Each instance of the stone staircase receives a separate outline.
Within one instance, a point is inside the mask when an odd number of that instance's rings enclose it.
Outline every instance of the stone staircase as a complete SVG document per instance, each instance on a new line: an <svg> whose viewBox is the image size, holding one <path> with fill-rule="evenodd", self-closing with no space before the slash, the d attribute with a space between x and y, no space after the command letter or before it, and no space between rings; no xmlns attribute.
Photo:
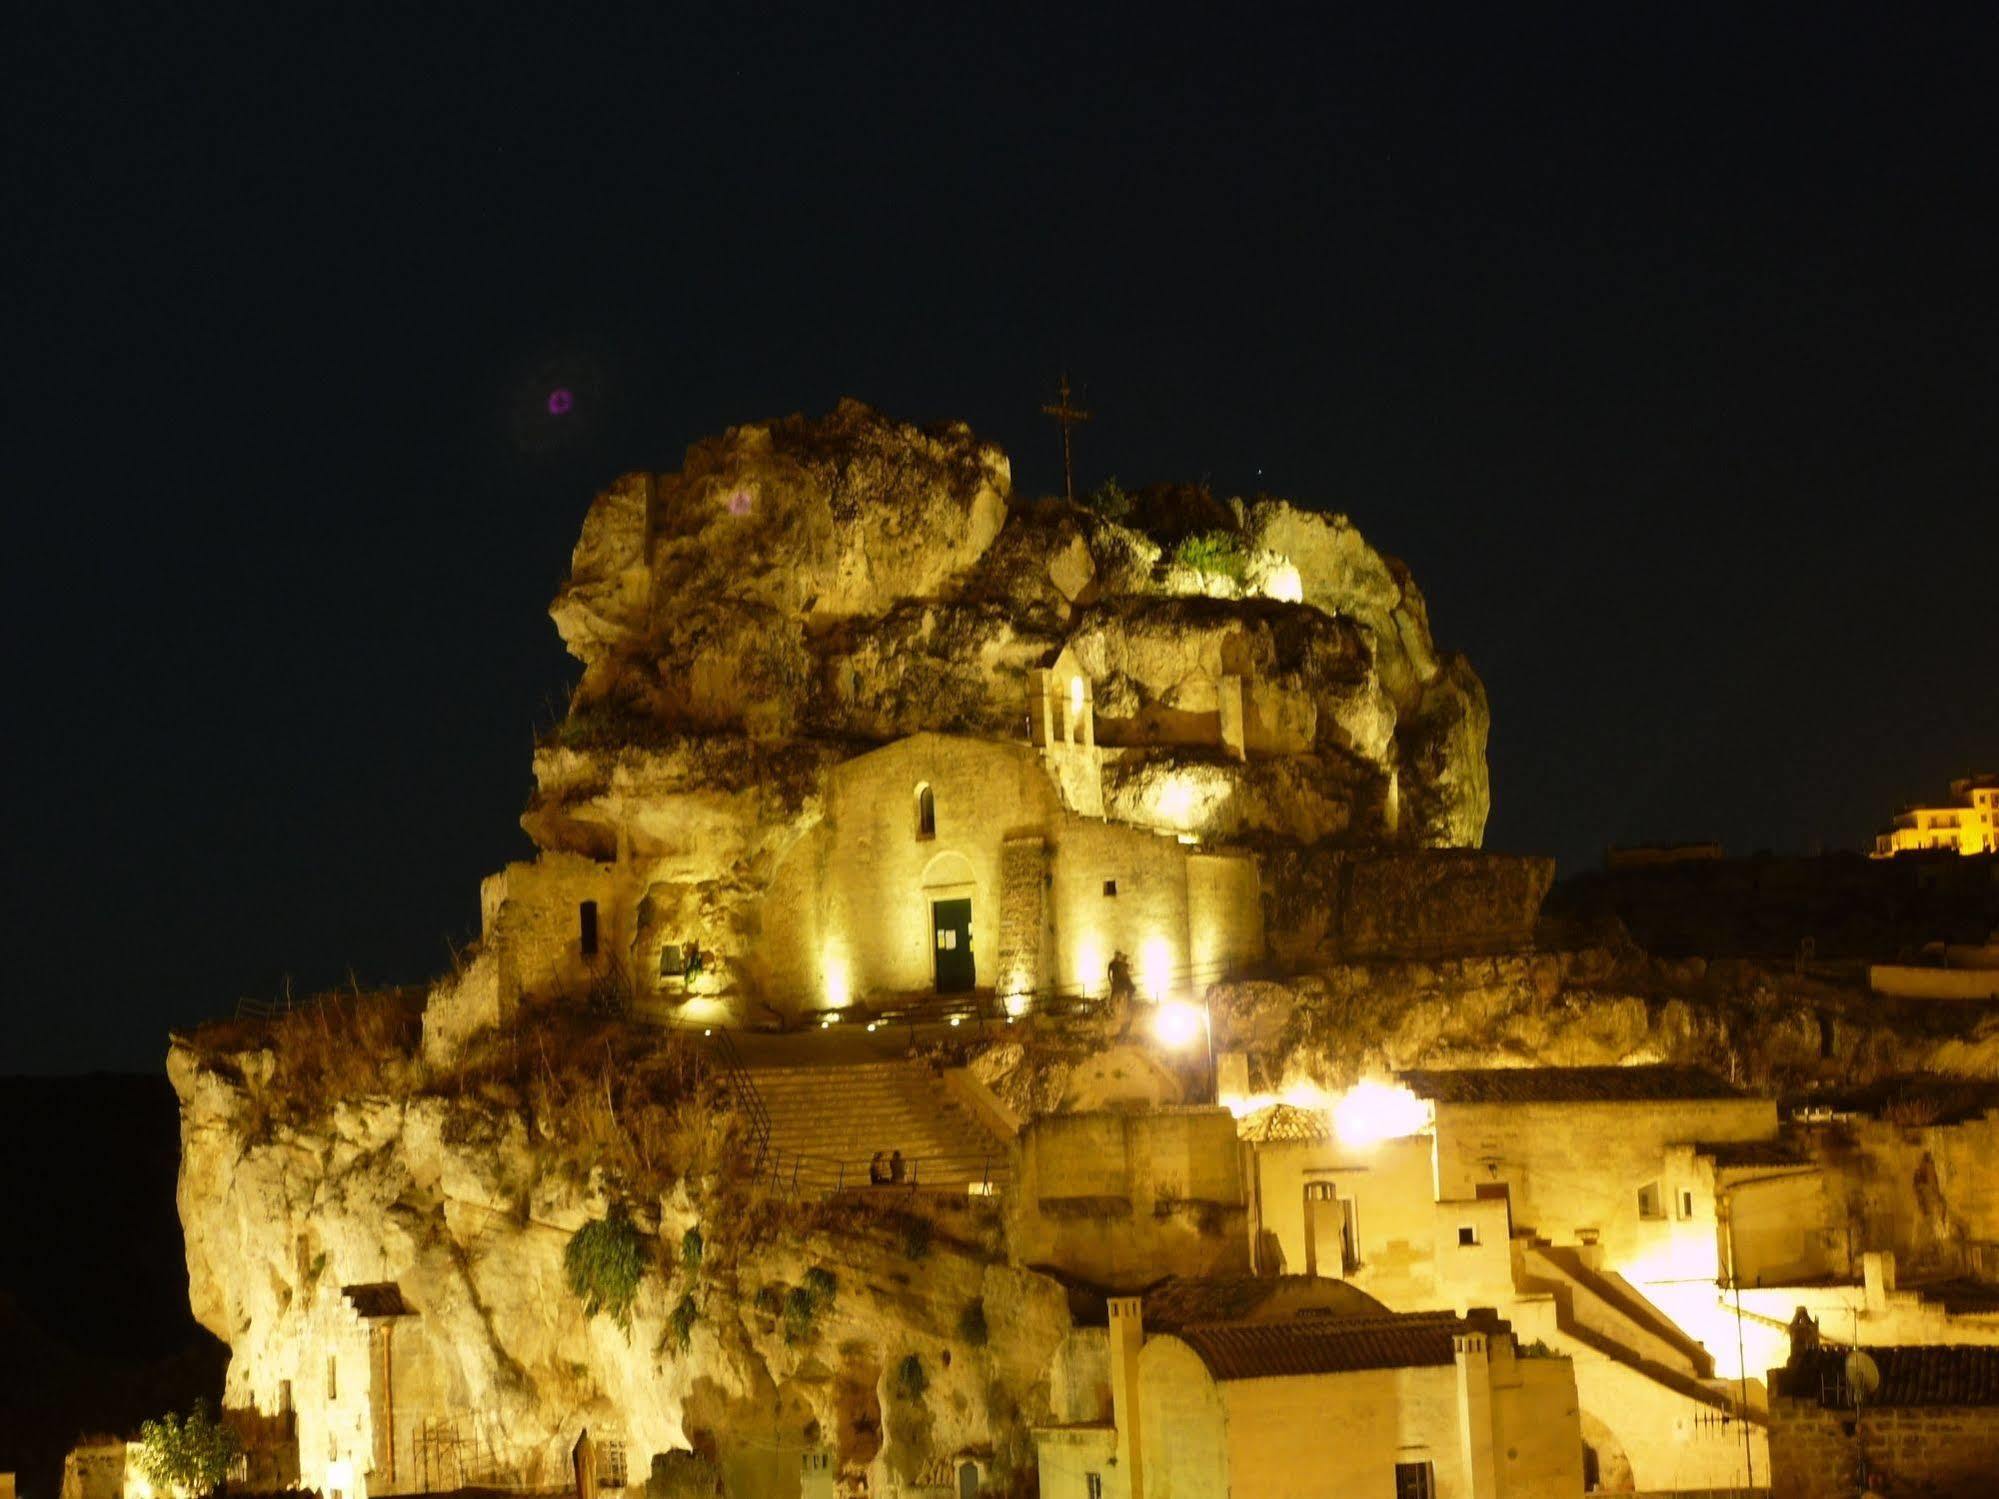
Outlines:
<svg viewBox="0 0 1999 1499"><path fill-rule="evenodd" d="M870 1188L869 1167L875 1152L901 1151L904 1165L903 1189L969 1191L988 1183L996 1189L1009 1180L1011 1142L985 1127L926 1065L902 1061L869 1061L809 1066L756 1065L743 1069L769 1117L769 1158L766 1169L777 1181L811 1193Z"/></svg>

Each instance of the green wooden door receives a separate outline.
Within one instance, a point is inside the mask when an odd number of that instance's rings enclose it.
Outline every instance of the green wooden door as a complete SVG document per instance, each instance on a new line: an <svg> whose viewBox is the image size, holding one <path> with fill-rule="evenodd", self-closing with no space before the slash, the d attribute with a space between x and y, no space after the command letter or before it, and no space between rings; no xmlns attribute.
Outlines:
<svg viewBox="0 0 1999 1499"><path fill-rule="evenodd" d="M935 961L935 988L940 993L965 992L975 987L975 965L971 945L971 899L936 900L933 904L933 946Z"/></svg>

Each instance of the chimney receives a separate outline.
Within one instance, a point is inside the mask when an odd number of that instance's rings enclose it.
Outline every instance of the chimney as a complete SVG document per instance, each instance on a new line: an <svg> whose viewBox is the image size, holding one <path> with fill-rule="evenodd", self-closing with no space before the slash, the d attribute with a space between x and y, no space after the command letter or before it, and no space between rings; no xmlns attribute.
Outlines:
<svg viewBox="0 0 1999 1499"><path fill-rule="evenodd" d="M1344 1222L1343 1207L1330 1184L1315 1183L1308 1185L1305 1201L1305 1273L1309 1276L1344 1278L1346 1270L1342 1231Z"/></svg>
<svg viewBox="0 0 1999 1499"><path fill-rule="evenodd" d="M1139 1402L1139 1357L1143 1342L1142 1299L1138 1297L1113 1297L1108 1301L1111 1381L1118 1465L1125 1475L1129 1499L1144 1499Z"/></svg>
<svg viewBox="0 0 1999 1499"><path fill-rule="evenodd" d="M1476 1323L1466 1323L1453 1337L1458 1393L1458 1408L1463 1469L1470 1481L1466 1499L1497 1499L1497 1486L1491 1365L1488 1356L1488 1333Z"/></svg>
<svg viewBox="0 0 1999 1499"><path fill-rule="evenodd" d="M1247 1097L1250 1093L1246 1053L1239 1051L1224 1051L1217 1054L1216 1065L1217 1095L1222 1099Z"/></svg>
<svg viewBox="0 0 1999 1499"><path fill-rule="evenodd" d="M1869 1311L1883 1311L1897 1287L1895 1254L1891 1251L1867 1251L1862 1256L1865 1305Z"/></svg>

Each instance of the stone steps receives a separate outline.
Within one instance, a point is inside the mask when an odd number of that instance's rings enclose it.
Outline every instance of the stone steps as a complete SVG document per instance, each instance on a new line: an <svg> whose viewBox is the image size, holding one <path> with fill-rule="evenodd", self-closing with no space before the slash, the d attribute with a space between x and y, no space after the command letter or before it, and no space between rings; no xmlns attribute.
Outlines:
<svg viewBox="0 0 1999 1499"><path fill-rule="evenodd" d="M830 1174L854 1185L866 1185L869 1165L876 1152L901 1151L909 1177L924 1185L965 1185L986 1177L1003 1182L1009 1174L1009 1146L969 1114L926 1067L908 1062L873 1062L840 1066L753 1066L746 1069L770 1119L770 1148L779 1161L807 1159L815 1177Z"/></svg>

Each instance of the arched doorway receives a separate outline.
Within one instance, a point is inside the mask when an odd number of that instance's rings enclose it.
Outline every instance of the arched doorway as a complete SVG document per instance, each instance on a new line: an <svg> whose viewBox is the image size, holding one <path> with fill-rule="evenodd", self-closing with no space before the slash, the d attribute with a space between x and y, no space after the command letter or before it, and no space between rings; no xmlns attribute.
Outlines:
<svg viewBox="0 0 1999 1499"><path fill-rule="evenodd" d="M1583 1449L1583 1463L1586 1493L1631 1493L1634 1488L1634 1474L1623 1444L1604 1422L1587 1411L1579 1412Z"/></svg>

